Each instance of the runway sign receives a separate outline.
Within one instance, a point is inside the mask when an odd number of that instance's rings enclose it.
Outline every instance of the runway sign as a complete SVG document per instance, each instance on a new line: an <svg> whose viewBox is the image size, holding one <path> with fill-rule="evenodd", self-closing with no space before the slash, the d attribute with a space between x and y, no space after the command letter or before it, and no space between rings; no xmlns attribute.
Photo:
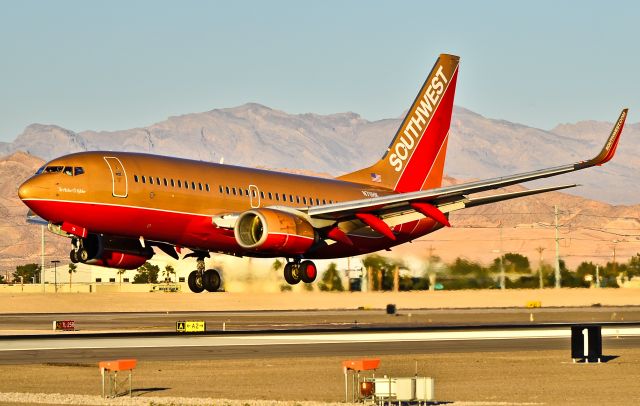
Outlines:
<svg viewBox="0 0 640 406"><path fill-rule="evenodd" d="M580 360L586 362L599 362L603 356L602 353L602 337L601 326L595 325L575 325L571 327L571 354L573 361Z"/></svg>
<svg viewBox="0 0 640 406"><path fill-rule="evenodd" d="M54 331L75 331L75 321L73 320L63 320L61 321L53 321L53 327Z"/></svg>
<svg viewBox="0 0 640 406"><path fill-rule="evenodd" d="M205 321L176 321L176 332L187 333L205 332L206 326Z"/></svg>

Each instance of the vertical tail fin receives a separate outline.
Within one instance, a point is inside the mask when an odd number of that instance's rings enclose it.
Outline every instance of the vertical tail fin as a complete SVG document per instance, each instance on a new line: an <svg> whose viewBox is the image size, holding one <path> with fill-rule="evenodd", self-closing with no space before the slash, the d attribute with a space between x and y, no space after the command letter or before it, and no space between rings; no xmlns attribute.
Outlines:
<svg viewBox="0 0 640 406"><path fill-rule="evenodd" d="M441 53L382 159L370 167L338 177L341 180L388 188L400 192L418 191L441 186L450 124L458 72L459 57Z"/></svg>

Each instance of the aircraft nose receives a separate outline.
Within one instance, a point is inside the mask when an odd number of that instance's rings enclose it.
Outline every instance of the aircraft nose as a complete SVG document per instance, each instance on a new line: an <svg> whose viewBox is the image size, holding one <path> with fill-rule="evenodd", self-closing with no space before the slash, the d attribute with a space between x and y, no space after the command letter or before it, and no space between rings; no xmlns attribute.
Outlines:
<svg viewBox="0 0 640 406"><path fill-rule="evenodd" d="M30 179L21 184L18 190L18 195L21 200L30 199L30 198L34 198L36 193L36 189L42 189L40 186L40 188L34 184L34 179Z"/></svg>
<svg viewBox="0 0 640 406"><path fill-rule="evenodd" d="M28 198L30 194L31 188L29 184L29 180L28 180L23 183L20 186L18 190L18 195L21 200Z"/></svg>

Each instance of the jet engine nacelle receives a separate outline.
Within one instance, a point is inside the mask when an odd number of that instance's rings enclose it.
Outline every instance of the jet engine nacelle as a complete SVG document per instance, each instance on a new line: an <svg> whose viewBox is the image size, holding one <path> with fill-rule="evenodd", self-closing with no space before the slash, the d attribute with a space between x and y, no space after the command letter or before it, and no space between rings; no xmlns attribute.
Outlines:
<svg viewBox="0 0 640 406"><path fill-rule="evenodd" d="M79 259L87 264L112 268L123 269L136 269L154 256L154 250L149 246L143 247L138 240L94 234L89 234L86 238L82 240L82 247L86 252L86 260Z"/></svg>
<svg viewBox="0 0 640 406"><path fill-rule="evenodd" d="M234 235L238 244L245 249L262 252L276 252L285 256L303 254L314 244L316 236L313 226L303 218L294 214L274 209L260 208L242 213L238 218L234 230Z"/></svg>
<svg viewBox="0 0 640 406"><path fill-rule="evenodd" d="M105 250L102 254L101 257L89 260L85 263L92 265L106 267L110 268L125 269L129 270L136 269L143 265L143 264L153 256L145 253L138 254L134 254L115 251L109 251Z"/></svg>

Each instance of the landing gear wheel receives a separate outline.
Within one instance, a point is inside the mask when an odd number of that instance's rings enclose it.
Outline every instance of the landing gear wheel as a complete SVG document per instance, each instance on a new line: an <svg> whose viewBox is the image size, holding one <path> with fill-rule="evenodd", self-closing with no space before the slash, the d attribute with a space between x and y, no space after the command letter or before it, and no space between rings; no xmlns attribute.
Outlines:
<svg viewBox="0 0 640 406"><path fill-rule="evenodd" d="M77 257L80 262L84 263L90 259L90 255L88 251L83 247L84 248L80 248L76 254Z"/></svg>
<svg viewBox="0 0 640 406"><path fill-rule="evenodd" d="M302 282L306 283L310 283L314 282L317 276L317 269L315 265L312 261L307 261L302 262L299 266L299 271Z"/></svg>
<svg viewBox="0 0 640 406"><path fill-rule="evenodd" d="M221 283L221 279L220 275L217 270L213 269L209 269L204 272L202 279L202 283L204 288L209 292L215 292L219 290Z"/></svg>
<svg viewBox="0 0 640 406"><path fill-rule="evenodd" d="M74 264L79 262L78 254L76 250L74 249L73 248L70 252L70 259L73 264L74 262Z"/></svg>
<svg viewBox="0 0 640 406"><path fill-rule="evenodd" d="M298 284L301 280L300 266L298 263L294 263L290 262L285 265L284 270L284 277L287 283L291 285Z"/></svg>
<svg viewBox="0 0 640 406"><path fill-rule="evenodd" d="M203 292L204 289L202 277L197 271L193 271L189 274L188 279L188 285L191 291L195 293L199 293Z"/></svg>

